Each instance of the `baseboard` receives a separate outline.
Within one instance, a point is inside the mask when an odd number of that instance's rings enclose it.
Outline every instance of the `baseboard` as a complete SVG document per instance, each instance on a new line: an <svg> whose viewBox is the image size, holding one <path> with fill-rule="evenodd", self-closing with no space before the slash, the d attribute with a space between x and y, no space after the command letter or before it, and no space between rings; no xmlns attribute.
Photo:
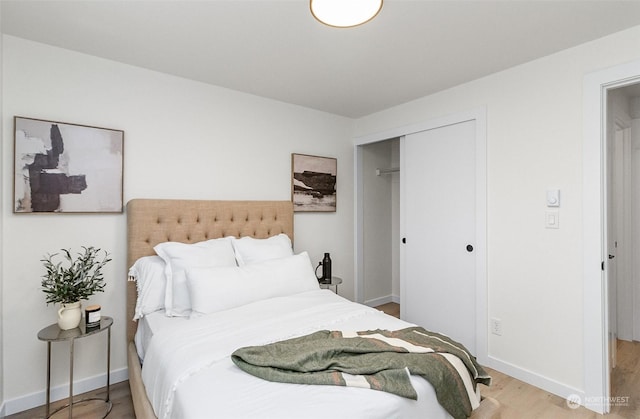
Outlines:
<svg viewBox="0 0 640 419"><path fill-rule="evenodd" d="M387 296L381 297L365 301L364 304L371 307L377 307L377 306L393 302L399 304L401 299L397 296L393 295L389 295Z"/></svg>
<svg viewBox="0 0 640 419"><path fill-rule="evenodd" d="M0 419L5 418L6 415L5 410L5 403L3 402L0 406Z"/></svg>
<svg viewBox="0 0 640 419"><path fill-rule="evenodd" d="M41 391L5 401L0 412L0 418L44 405L46 401L46 388ZM74 395L80 394L104 387L106 384L106 374L99 375L75 381L73 386L74 390ZM61 385L50 389L51 402L67 398L69 395L69 385ZM110 378L110 383L113 384L128 380L128 370L126 367L118 370L111 371Z"/></svg>
<svg viewBox="0 0 640 419"><path fill-rule="evenodd" d="M526 383L532 385L562 398L566 400L570 396L572 396L572 400L576 400L574 396L578 396L581 401L585 399L584 391L549 378L525 369L489 356L488 360L482 364Z"/></svg>

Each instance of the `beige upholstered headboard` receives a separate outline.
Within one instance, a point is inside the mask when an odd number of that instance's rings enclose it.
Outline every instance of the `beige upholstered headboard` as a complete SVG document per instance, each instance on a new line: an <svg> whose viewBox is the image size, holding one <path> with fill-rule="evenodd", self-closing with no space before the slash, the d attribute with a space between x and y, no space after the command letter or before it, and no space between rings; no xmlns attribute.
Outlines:
<svg viewBox="0 0 640 419"><path fill-rule="evenodd" d="M293 206L291 201L215 201L193 200L141 199L133 199L127 203L127 268L131 266L138 258L155 254L153 247L159 243L169 241L191 243L228 236L265 238L282 233L287 234L293 242ZM127 280L127 342L132 341L138 324L132 320L136 302L136 287L134 282Z"/></svg>

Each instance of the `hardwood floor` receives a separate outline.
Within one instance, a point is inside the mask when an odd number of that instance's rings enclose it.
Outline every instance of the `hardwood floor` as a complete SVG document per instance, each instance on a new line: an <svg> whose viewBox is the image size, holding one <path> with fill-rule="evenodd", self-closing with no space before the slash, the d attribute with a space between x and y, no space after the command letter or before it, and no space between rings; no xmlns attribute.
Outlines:
<svg viewBox="0 0 640 419"><path fill-rule="evenodd" d="M593 419L597 418L616 419L625 419L640 418L640 342L618 341L618 364L612 373L612 389L611 393L612 401L611 412L605 416L593 412L581 406L576 409L570 408L565 399L552 394L491 369L487 369L493 380L492 386L488 387L483 386L481 390L482 394L494 398L500 402L502 419L530 419L545 418L562 419L566 418L577 419Z"/></svg>
<svg viewBox="0 0 640 419"><path fill-rule="evenodd" d="M110 399L112 402L112 409L107 418L120 419L135 419L135 418L128 380L116 384L112 384L110 388ZM100 418L104 415L105 409L104 404L100 403L92 403L85 405L74 405L73 414L73 419L95 419ZM39 419L45 417L45 407L42 406L8 416L4 419ZM106 397L106 390L102 388L84 394L75 396L75 400L95 397L105 399ZM68 400L64 399L51 404L51 412L66 404ZM52 418L61 419L68 417L68 410L65 409L56 413Z"/></svg>
<svg viewBox="0 0 640 419"><path fill-rule="evenodd" d="M618 364L612 373L612 387L611 396L616 397L617 405L612 405L610 413L605 416L597 414L581 406L576 409L570 408L565 399L550 393L494 370L487 368L493 382L490 387L482 386L481 391L484 396L491 397L499 401L501 405L501 419L562 419L566 418L577 419L593 419L597 418L616 419L625 419L640 418L640 342L618 341ZM390 303L376 307L392 316L399 317L400 308L398 304Z"/></svg>
<svg viewBox="0 0 640 419"><path fill-rule="evenodd" d="M617 403L612 406L611 413L605 416L597 414L581 406L576 409L570 408L565 399L552 394L494 370L486 368L492 376L493 382L490 387L482 386L481 391L483 395L496 399L501 404L501 419L593 419L597 418L610 419L625 419L640 418L640 342L618 341L618 364L612 374L612 396ZM111 386L110 394L113 406L108 418L124 419L135 418L129 389L128 380ZM45 413L44 407L40 407L8 416L5 419L24 419L43 418ZM100 417L96 412L74 407L74 418L89 419ZM377 308L392 316L399 317L399 304L388 303ZM104 388L78 396L76 398L98 397L105 398ZM53 409L67 402L60 401L53 404ZM65 418L64 412L57 413L54 418Z"/></svg>
<svg viewBox="0 0 640 419"><path fill-rule="evenodd" d="M396 303L388 303L375 307L377 309L382 311L387 314L388 314L397 318L400 318L400 305Z"/></svg>

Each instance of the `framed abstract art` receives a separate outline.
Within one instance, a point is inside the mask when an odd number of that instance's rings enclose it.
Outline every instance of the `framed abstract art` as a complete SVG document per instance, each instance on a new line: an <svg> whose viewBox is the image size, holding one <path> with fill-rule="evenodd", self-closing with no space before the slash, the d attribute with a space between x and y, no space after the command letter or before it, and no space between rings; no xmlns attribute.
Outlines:
<svg viewBox="0 0 640 419"><path fill-rule="evenodd" d="M123 159L124 131L118 130L15 116L14 121L14 213L121 213L123 209Z"/></svg>
<svg viewBox="0 0 640 419"><path fill-rule="evenodd" d="M294 206L294 211L301 212L336 212L336 206L337 158L324 157L292 153L292 199Z"/></svg>

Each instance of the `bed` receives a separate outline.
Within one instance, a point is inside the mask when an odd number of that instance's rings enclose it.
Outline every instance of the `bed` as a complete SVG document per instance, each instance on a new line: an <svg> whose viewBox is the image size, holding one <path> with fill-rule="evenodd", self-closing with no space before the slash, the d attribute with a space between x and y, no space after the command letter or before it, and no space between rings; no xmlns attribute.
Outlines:
<svg viewBox="0 0 640 419"><path fill-rule="evenodd" d="M164 269L173 266L173 289L170 284L161 298L152 294L129 276L127 282L127 319L134 319L127 323L129 380L136 418L170 417L195 419L203 417L242 418L411 418L415 417L450 418L450 414L438 403L433 387L424 378L411 375L410 380L418 396L416 401L385 392L354 387L307 385L266 381L242 371L230 358L238 348L265 345L306 336L320 330L343 331L398 330L414 326L369 307L351 302L308 281L294 282L277 279L291 277L308 268L314 271L305 252L278 259L257 261L251 259L272 252L279 254L284 244L293 242L293 209L291 201L217 201L134 199L127 204L127 265L141 271L140 262L164 258ZM183 247L202 246L203 255L213 249L204 245L226 246L232 241L237 266L195 266L181 273L183 282L188 276L190 295L189 312L183 310L177 272ZM472 413L471 418L499 418L499 404L493 399L483 398ZM264 277L268 287L246 280L249 271L251 278ZM169 302L161 308L151 305L142 309L146 301ZM209 279L212 273L228 279L213 283ZM267 242L270 247L258 247Z"/></svg>

